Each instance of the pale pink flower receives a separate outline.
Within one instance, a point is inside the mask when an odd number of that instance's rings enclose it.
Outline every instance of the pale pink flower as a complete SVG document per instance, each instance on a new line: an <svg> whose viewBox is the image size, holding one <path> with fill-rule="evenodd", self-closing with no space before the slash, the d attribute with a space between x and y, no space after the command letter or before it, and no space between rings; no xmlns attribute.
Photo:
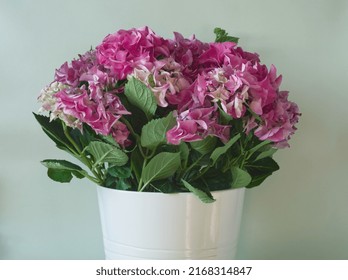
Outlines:
<svg viewBox="0 0 348 280"><path fill-rule="evenodd" d="M190 86L190 84L182 74L180 65L171 58L167 59L163 59L154 63L152 69L147 69L146 67L136 68L131 76L135 77L141 81L151 89L157 100L157 104L161 107L167 107L171 100L176 99L170 97L176 95Z"/></svg>
<svg viewBox="0 0 348 280"><path fill-rule="evenodd" d="M229 102L225 101L222 102L222 107L226 113L237 119L243 117L246 111L246 107L245 104L248 99L248 91L249 87L248 86L244 86L242 90L240 92L236 92L230 97Z"/></svg>

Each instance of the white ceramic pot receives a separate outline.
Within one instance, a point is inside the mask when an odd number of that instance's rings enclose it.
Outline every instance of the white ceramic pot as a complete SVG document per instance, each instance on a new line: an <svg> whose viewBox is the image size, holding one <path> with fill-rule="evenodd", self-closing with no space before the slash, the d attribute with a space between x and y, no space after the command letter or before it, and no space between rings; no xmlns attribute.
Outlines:
<svg viewBox="0 0 348 280"><path fill-rule="evenodd" d="M208 204L202 203L197 197L190 193L167 194L157 193L135 192L115 190L97 186L101 221L103 234L105 254L105 259L219 259L235 259L237 244L243 205L245 188L212 192L216 202Z"/></svg>

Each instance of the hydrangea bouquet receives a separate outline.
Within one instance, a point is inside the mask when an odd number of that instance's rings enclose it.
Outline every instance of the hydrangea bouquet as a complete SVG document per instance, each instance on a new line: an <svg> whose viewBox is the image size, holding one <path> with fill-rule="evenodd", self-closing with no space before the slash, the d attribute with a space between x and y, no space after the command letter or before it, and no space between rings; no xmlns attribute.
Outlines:
<svg viewBox="0 0 348 280"><path fill-rule="evenodd" d="M81 178L85 177L102 186L121 190L172 193L193 191L204 203L214 201L211 191L233 188L251 188L259 185L270 175L279 168L272 156L277 149L287 147L289 138L295 131L300 114L296 104L288 100L288 92L279 89L283 77L277 75L275 65L268 68L261 63L258 55L245 51L237 45L239 39L229 35L219 27L214 30L216 37L215 42L204 43L193 36L187 39L179 33L174 33L174 39L163 39L147 27L137 29L120 30L105 37L101 44L56 70L53 82L43 89L38 99L41 103L40 114L33 114L45 133L54 141L58 148L68 152L84 164L86 169L65 160L48 159L41 162L48 168L48 177L59 182L69 182L74 177Z"/></svg>

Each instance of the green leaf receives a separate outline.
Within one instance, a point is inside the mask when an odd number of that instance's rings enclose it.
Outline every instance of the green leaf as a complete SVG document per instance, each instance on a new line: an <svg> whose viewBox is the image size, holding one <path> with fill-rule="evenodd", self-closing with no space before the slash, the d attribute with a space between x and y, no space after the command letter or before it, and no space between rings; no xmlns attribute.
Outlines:
<svg viewBox="0 0 348 280"><path fill-rule="evenodd" d="M112 177L121 178L129 178L131 175L131 171L130 167L126 166L112 166L107 169L108 175L109 173Z"/></svg>
<svg viewBox="0 0 348 280"><path fill-rule="evenodd" d="M213 161L212 165L213 163L213 166L219 157L227 152L229 148L231 148L233 144L237 142L241 136L240 134L237 134L227 142L224 146L216 148L213 152L210 157Z"/></svg>
<svg viewBox="0 0 348 280"><path fill-rule="evenodd" d="M180 153L174 153L162 152L153 157L145 167L143 171L141 176L145 186L149 184L149 183L153 181L167 178L173 175L180 166Z"/></svg>
<svg viewBox="0 0 348 280"><path fill-rule="evenodd" d="M166 179L162 180L160 180L153 182L150 183L151 187L152 187L158 191L164 193L174 193L178 192L178 190L174 183Z"/></svg>
<svg viewBox="0 0 348 280"><path fill-rule="evenodd" d="M106 143L118 148L120 147L119 145L111 135L100 135L102 134L98 135L100 139Z"/></svg>
<svg viewBox="0 0 348 280"><path fill-rule="evenodd" d="M254 187L259 185L269 176L275 171L279 169L279 167L277 163L271 158L267 157L250 163L248 161L244 166L248 173L251 175L252 179L250 183L247 187L248 188Z"/></svg>
<svg viewBox="0 0 348 280"><path fill-rule="evenodd" d="M267 157L272 157L273 155L277 150L278 149L271 148L269 149L264 151L260 153L259 154L256 158L255 160L258 161L256 160L260 160Z"/></svg>
<svg viewBox="0 0 348 280"><path fill-rule="evenodd" d="M210 192L206 192L200 189L193 186L189 183L182 179L182 182L187 189L198 197L202 202L207 203L211 203L215 201L215 200Z"/></svg>
<svg viewBox="0 0 348 280"><path fill-rule="evenodd" d="M183 164L183 168L186 168L190 152L188 145L184 142L181 142L179 145L179 147L180 157Z"/></svg>
<svg viewBox="0 0 348 280"><path fill-rule="evenodd" d="M80 179L85 177L89 174L87 172L77 165L68 161L64 160L48 159L41 162L44 166L48 168L48 176L52 179L59 182L69 182L72 178L72 174L76 177Z"/></svg>
<svg viewBox="0 0 348 280"><path fill-rule="evenodd" d="M135 176L138 182L140 181L142 169L143 164L144 160L139 149L139 147L137 147L132 151L131 156L130 162L131 164L131 169Z"/></svg>
<svg viewBox="0 0 348 280"><path fill-rule="evenodd" d="M66 147L65 150L67 151L71 150L75 151L74 147L72 145L65 135L64 132L61 121L62 120L58 119L50 121L49 117L44 116L33 113L36 119L45 133L49 138L55 142L58 147Z"/></svg>
<svg viewBox="0 0 348 280"><path fill-rule="evenodd" d="M232 188L241 188L245 187L249 185L252 179L252 178L248 172L238 167L233 166L231 167L232 177L232 185L231 183Z"/></svg>
<svg viewBox="0 0 348 280"><path fill-rule="evenodd" d="M98 137L102 135L97 135L94 130L90 127L88 125L84 124L82 128L82 132L78 129L74 129L70 127L66 127L67 130L69 134L76 144L79 146L80 150L82 150L89 145L90 142L93 141L98 140Z"/></svg>
<svg viewBox="0 0 348 280"><path fill-rule="evenodd" d="M215 42L231 42L238 43L239 38L231 36L228 36L228 33L223 29L217 27L217 28L214 29L214 32L216 36Z"/></svg>
<svg viewBox="0 0 348 280"><path fill-rule="evenodd" d="M230 170L228 170L225 172L223 172L219 169L213 168L209 168L209 170L200 178L205 184L209 189L210 191L221 190L229 189L231 188L231 184L232 178Z"/></svg>
<svg viewBox="0 0 348 280"><path fill-rule="evenodd" d="M73 177L70 171L64 170L54 169L48 168L47 173L48 177L53 180L57 182L64 183L66 183L70 182Z"/></svg>
<svg viewBox="0 0 348 280"><path fill-rule="evenodd" d="M219 106L219 112L221 124L227 125L229 122L229 121L233 120L232 116L228 114L222 109Z"/></svg>
<svg viewBox="0 0 348 280"><path fill-rule="evenodd" d="M269 140L265 140L267 141L263 141L254 147L252 148L248 151L250 157L251 154L252 156L252 154L266 145L270 144L272 142Z"/></svg>
<svg viewBox="0 0 348 280"><path fill-rule="evenodd" d="M215 148L216 144L217 138L212 136L208 136L204 139L199 141L191 142L190 144L193 149L197 151L201 154L207 154L213 150Z"/></svg>
<svg viewBox="0 0 348 280"><path fill-rule="evenodd" d="M131 187L127 181L123 179L122 179L118 180L118 181L116 185L116 189L123 190L127 190L131 189Z"/></svg>
<svg viewBox="0 0 348 280"><path fill-rule="evenodd" d="M162 118L158 119L155 119L143 126L141 136L141 144L142 146L154 150L158 145L162 144L166 144L167 141L166 136L166 132L174 126L176 122L176 120L173 116L171 112L167 117Z"/></svg>
<svg viewBox="0 0 348 280"><path fill-rule="evenodd" d="M157 103L154 95L152 91L144 84L140 81L133 77L128 81L128 82L125 87L125 94L130 103L144 111L144 112L149 120L154 115L157 108Z"/></svg>
<svg viewBox="0 0 348 280"><path fill-rule="evenodd" d="M96 141L92 141L87 147L87 151L92 155L95 161L93 166L97 166L97 165L102 163L107 162L114 166L121 166L126 164L128 160L128 156L121 150L114 146L113 145L102 142Z"/></svg>

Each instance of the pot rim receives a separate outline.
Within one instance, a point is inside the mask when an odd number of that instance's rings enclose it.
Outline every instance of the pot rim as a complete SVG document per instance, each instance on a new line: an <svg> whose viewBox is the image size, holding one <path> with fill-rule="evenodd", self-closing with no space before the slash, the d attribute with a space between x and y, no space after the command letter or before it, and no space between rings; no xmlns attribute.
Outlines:
<svg viewBox="0 0 348 280"><path fill-rule="evenodd" d="M167 196L165 197L172 196L196 196L191 192L178 192L172 193L152 192L143 192L135 191L123 190L108 188L103 186L97 185L97 188L102 191L118 192L122 194L122 195L151 196ZM224 193L237 192L243 191L247 188L235 188L237 189L229 188L231 189L227 189L211 191L211 193L214 197L214 194L219 194L219 196L223 195Z"/></svg>

